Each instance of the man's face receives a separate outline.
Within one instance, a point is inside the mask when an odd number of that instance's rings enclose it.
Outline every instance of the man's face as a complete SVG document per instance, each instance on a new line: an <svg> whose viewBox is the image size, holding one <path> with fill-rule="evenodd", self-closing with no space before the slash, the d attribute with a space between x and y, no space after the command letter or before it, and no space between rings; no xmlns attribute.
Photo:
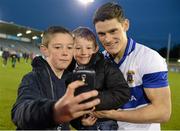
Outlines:
<svg viewBox="0 0 180 131"><path fill-rule="evenodd" d="M125 49L127 42L127 38L126 31L127 31L129 27L129 23L127 19L121 22L120 22L115 18L113 19L102 21L100 21L95 24L95 28L98 35L99 39L106 50L109 53L113 56L116 56L119 52L123 52Z"/></svg>
<svg viewBox="0 0 180 131"><path fill-rule="evenodd" d="M52 68L57 71L60 71L66 69L69 65L72 60L73 54L73 40L72 36L66 33L65 34L63 33L59 33L52 35L48 45L48 48L46 48L46 54L47 60L51 67Z"/></svg>
<svg viewBox="0 0 180 131"><path fill-rule="evenodd" d="M93 41L89 41L83 38L79 37L78 37L76 38L75 38L74 53L74 57L78 64L80 65L84 65L88 64L92 56L92 54L96 52L96 49L94 44Z"/></svg>

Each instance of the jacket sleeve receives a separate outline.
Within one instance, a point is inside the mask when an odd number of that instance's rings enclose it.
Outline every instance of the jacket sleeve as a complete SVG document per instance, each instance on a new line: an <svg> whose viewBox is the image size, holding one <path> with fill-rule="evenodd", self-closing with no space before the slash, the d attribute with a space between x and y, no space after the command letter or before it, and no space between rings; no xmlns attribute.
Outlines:
<svg viewBox="0 0 180 131"><path fill-rule="evenodd" d="M102 110L117 109L128 101L130 97L130 89L126 81L125 80L123 75L121 71L111 63L107 61L105 61L104 66L105 64L104 69L104 88L103 86L100 92L99 90L99 95L98 97L100 98L101 102L100 104L96 106L96 110Z"/></svg>
<svg viewBox="0 0 180 131"><path fill-rule="evenodd" d="M23 77L23 78L19 87L18 92L18 96L16 102L13 106L11 113L12 120L19 130L20 129L40 129L51 128L55 126L55 124L53 120L53 106L55 102L55 101L46 98L42 98L40 89L38 89L38 87L34 77L33 77L32 73L30 73Z"/></svg>

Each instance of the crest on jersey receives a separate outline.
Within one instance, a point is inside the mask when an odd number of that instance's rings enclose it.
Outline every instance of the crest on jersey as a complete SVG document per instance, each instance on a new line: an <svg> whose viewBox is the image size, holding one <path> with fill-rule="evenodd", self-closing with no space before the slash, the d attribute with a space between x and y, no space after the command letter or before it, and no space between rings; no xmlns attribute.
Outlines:
<svg viewBox="0 0 180 131"><path fill-rule="evenodd" d="M134 82L134 76L135 72L131 70L130 69L127 73L127 82L131 84L132 83Z"/></svg>

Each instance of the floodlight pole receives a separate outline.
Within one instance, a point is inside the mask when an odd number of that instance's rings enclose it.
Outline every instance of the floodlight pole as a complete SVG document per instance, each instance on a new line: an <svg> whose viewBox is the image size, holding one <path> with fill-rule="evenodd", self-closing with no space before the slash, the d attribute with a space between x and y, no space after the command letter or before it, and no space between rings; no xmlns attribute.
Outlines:
<svg viewBox="0 0 180 131"><path fill-rule="evenodd" d="M168 40L167 53L167 64L169 67L169 60L170 50L171 40L171 36L170 32L168 36Z"/></svg>

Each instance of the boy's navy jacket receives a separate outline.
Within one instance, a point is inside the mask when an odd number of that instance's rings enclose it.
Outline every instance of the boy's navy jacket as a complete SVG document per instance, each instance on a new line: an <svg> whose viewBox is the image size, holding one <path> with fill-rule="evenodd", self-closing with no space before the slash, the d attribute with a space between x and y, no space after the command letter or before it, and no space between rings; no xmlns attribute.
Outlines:
<svg viewBox="0 0 180 131"><path fill-rule="evenodd" d="M18 96L16 101L11 112L13 122L14 122L18 129L57 129L57 127L63 129L69 129L68 127L68 123L65 123L61 125L56 125L53 119L53 107L56 101L64 95L66 90L65 80L65 78L68 74L66 70L63 74L62 79L57 78L48 64L42 57L35 57L32 63L33 70L31 72L24 76L19 87L18 92Z"/></svg>
<svg viewBox="0 0 180 131"><path fill-rule="evenodd" d="M96 110L102 110L117 109L128 101L130 97L130 89L126 81L125 80L123 75L121 71L113 64L109 61L104 59L104 58L103 54L99 53L97 53L93 55L90 61L87 65L79 67L80 69L95 70L96 74L96 85L95 89L98 90L98 98L100 98L100 104L96 106ZM72 126L77 129L83 129L80 121L81 118L80 118L72 121L71 122ZM109 119L107 119L97 119L100 121L105 121ZM74 63L70 65L73 65L74 65L74 67L72 66L71 67L75 69L75 65L76 65L74 60Z"/></svg>

